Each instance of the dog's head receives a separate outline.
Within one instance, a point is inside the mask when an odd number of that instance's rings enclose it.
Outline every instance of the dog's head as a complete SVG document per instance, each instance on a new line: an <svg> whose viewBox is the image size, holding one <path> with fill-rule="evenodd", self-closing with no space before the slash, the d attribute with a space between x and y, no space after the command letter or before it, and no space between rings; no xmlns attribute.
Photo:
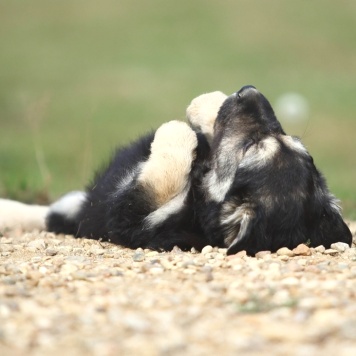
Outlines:
<svg viewBox="0 0 356 356"><path fill-rule="evenodd" d="M284 246L292 248L301 243L309 242L311 246L323 245L328 248L331 243L340 241L351 244L352 236L348 228L342 219L336 199L329 193L324 179L316 168L310 155L299 139L285 134L268 100L253 86L246 86L227 98L220 109L214 127L214 132L211 148L211 168L202 181L208 200L214 208L219 220L219 229L215 229L228 248L229 255L245 249L250 255L262 250L275 250Z"/></svg>

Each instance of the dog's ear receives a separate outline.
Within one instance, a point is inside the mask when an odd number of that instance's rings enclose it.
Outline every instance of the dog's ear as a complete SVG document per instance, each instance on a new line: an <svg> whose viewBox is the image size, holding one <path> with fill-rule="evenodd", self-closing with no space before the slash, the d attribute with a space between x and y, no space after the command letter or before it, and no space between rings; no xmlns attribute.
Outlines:
<svg viewBox="0 0 356 356"><path fill-rule="evenodd" d="M321 208L319 217L316 220L314 224L314 228L310 237L311 246L315 247L321 245L329 249L332 243L338 242L342 242L346 243L351 247L352 239L352 235L348 227L344 221L342 217L340 212L333 207L333 203L327 202L324 207Z"/></svg>
<svg viewBox="0 0 356 356"><path fill-rule="evenodd" d="M328 191L325 180L318 171L314 178L314 191L311 202L308 205L309 215L307 219L310 227L312 228L307 230L312 232L309 237L311 246L315 247L321 245L329 249L332 243L339 242L344 242L351 246L352 240L352 235L348 227L342 218L341 211L338 200Z"/></svg>
<svg viewBox="0 0 356 356"><path fill-rule="evenodd" d="M263 231L262 220L259 211L256 207L248 207L244 204L236 209L232 214L226 216L224 220L222 220L222 225L225 226L225 236L224 242L228 247L227 254L231 255L243 250L245 250L248 255L254 256L256 252L268 248L261 245L265 240L263 237Z"/></svg>

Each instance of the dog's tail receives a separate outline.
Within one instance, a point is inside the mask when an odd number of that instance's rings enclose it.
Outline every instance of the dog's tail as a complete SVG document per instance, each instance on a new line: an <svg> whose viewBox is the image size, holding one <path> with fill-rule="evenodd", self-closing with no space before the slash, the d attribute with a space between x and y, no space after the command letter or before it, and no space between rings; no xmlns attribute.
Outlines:
<svg viewBox="0 0 356 356"><path fill-rule="evenodd" d="M83 204L86 200L87 196L85 192L79 191L72 191L62 197L51 205L47 214L46 219L46 229L51 232L68 234L75 235L77 234L79 227L79 222L78 215L81 209Z"/></svg>
<svg viewBox="0 0 356 356"><path fill-rule="evenodd" d="M30 205L26 204L16 201L5 199L0 199L0 232L8 229L12 229L19 228L25 231L29 231L37 229L41 230L45 229L45 224L46 216L49 211L49 207L45 206L35 205Z"/></svg>

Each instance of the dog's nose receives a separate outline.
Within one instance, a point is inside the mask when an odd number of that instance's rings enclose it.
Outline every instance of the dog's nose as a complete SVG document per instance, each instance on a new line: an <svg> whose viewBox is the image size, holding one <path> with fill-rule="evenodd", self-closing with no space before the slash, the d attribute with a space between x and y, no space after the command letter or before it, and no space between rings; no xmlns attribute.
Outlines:
<svg viewBox="0 0 356 356"><path fill-rule="evenodd" d="M242 97L250 94L258 92L257 91L257 90L254 86L250 85L245 85L247 86L243 86L237 93L238 98L239 97Z"/></svg>

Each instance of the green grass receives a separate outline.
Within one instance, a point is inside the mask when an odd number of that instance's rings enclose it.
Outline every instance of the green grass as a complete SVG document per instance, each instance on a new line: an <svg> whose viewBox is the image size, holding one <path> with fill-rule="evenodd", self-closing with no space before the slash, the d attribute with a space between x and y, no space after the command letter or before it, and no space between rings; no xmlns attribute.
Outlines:
<svg viewBox="0 0 356 356"><path fill-rule="evenodd" d="M184 119L185 109L192 98L202 93L219 89L229 94L246 84L254 84L274 103L280 94L291 91L298 92L307 98L312 112L307 123L292 125L281 120L288 132L301 136L328 180L330 188L342 201L346 216L356 219L356 160L355 156L356 110L356 47L355 36L356 4L353 0L337 2L330 0L316 0L309 2L277 0L263 1L163 1L65 0L59 1L33 0L26 2L18 0L2 0L0 9L0 194L30 200L48 191L51 200L70 189L81 189L101 162L106 159L115 145L126 143L145 131L171 119ZM36 155L36 150L43 153L42 168Z"/></svg>

